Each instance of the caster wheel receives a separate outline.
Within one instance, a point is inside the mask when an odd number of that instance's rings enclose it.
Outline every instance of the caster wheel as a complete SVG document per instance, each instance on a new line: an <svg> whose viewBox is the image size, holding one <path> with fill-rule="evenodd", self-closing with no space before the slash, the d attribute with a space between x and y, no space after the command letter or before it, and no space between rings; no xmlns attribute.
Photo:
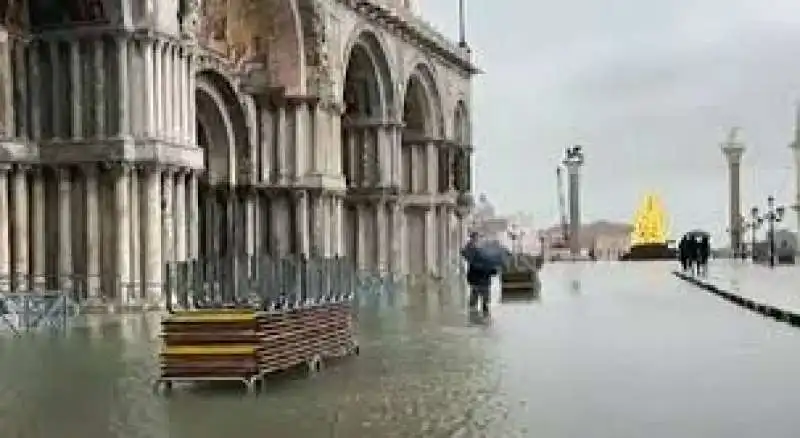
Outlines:
<svg viewBox="0 0 800 438"><path fill-rule="evenodd" d="M322 368L322 360L320 356L319 355L315 355L312 359L309 360L307 364L309 373L313 374L314 373L320 372Z"/></svg>

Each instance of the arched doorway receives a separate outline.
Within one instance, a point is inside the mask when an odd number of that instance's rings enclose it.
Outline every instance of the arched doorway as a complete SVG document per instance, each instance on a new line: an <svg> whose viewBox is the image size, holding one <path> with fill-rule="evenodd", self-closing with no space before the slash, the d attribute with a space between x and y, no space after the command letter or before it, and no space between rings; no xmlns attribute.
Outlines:
<svg viewBox="0 0 800 438"><path fill-rule="evenodd" d="M392 93L391 76L381 44L371 32L361 32L351 43L347 59L343 92L344 112L342 121L341 140L342 171L348 192L343 211L343 238L345 254L363 268L375 268L379 259L379 251L385 250L378 247L379 210L386 207L370 197L370 192L379 187L381 166L389 164L380 162L379 146L380 130L384 129L383 122L389 119Z"/></svg>
<svg viewBox="0 0 800 438"><path fill-rule="evenodd" d="M205 172L198 182L200 260L214 260L244 253L248 236L238 230L246 229L244 210L245 199L236 186L237 176L237 154L236 145L247 144L247 133L244 115L233 90L224 77L212 71L201 71L196 78L195 100L197 112L197 142L204 152Z"/></svg>

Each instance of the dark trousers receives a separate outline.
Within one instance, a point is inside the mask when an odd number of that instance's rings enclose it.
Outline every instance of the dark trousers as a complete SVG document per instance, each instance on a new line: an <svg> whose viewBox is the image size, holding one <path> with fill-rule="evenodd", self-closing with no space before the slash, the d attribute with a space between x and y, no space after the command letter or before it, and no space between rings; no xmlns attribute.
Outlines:
<svg viewBox="0 0 800 438"><path fill-rule="evenodd" d="M481 302L481 307L484 312L488 312L489 308L490 296L490 285L471 285L470 288L469 307L474 310L477 306L479 301Z"/></svg>

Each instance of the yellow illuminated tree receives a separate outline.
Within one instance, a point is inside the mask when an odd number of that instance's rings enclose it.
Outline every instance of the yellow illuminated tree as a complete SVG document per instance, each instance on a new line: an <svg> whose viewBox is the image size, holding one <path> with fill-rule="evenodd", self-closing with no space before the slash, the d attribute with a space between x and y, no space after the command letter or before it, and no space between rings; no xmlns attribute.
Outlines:
<svg viewBox="0 0 800 438"><path fill-rule="evenodd" d="M654 194L647 194L639 208L635 214L631 239L631 245L661 244L665 244L667 239L667 223L665 210L659 198Z"/></svg>

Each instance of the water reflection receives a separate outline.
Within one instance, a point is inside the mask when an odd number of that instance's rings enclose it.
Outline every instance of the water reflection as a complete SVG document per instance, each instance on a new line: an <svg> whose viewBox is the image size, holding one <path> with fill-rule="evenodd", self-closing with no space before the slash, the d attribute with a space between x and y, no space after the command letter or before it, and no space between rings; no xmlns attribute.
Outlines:
<svg viewBox="0 0 800 438"><path fill-rule="evenodd" d="M491 318L478 322L468 317L464 295L435 290L411 292L407 297L377 297L363 305L358 317L363 355L339 363L310 378L295 376L270 381L265 393L257 397L235 392L176 391L169 399L155 394L151 386L157 370L158 316L90 317L64 337L41 334L17 339L3 337L0 359L0 437L172 437L215 438L235 432L237 437L486 437L761 436L792 436L800 423L791 412L800 400L794 371L800 364L800 336L793 328L755 316L671 280L668 266L655 264L589 265L566 264L545 266L541 303L497 304L497 289ZM575 281L593 293L574 295Z"/></svg>

